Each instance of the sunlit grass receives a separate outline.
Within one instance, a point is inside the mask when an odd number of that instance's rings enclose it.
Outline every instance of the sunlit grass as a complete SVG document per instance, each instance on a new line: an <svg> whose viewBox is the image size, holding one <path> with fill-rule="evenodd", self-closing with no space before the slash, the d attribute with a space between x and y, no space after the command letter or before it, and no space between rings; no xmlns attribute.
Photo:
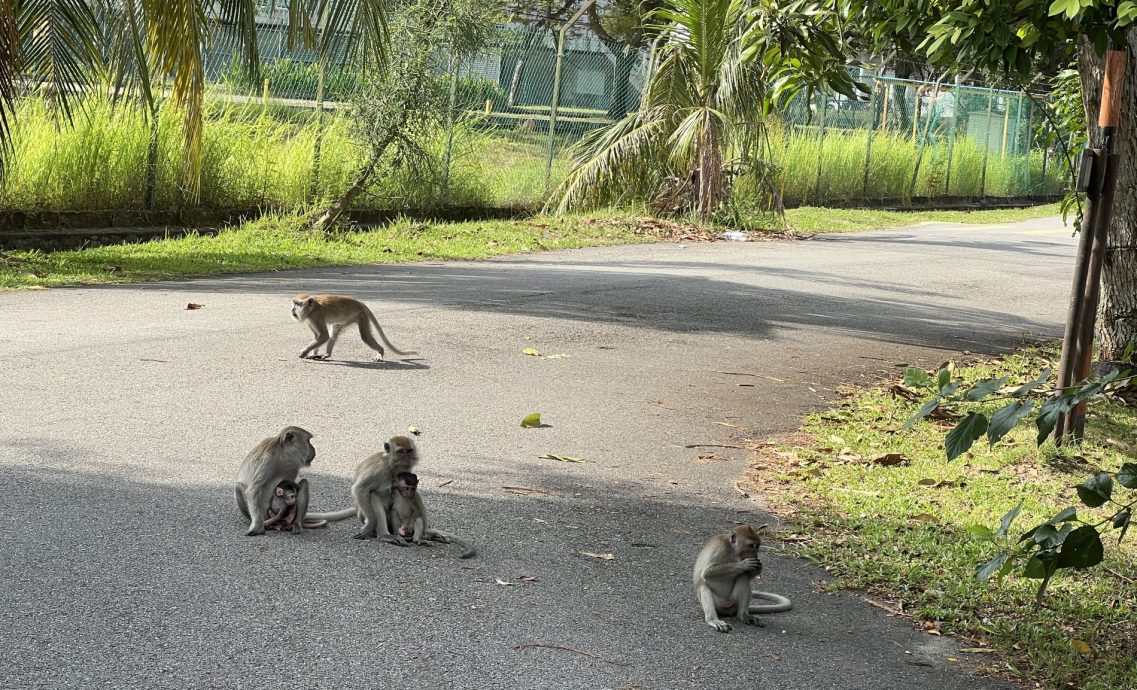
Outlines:
<svg viewBox="0 0 1137 690"><path fill-rule="evenodd" d="M878 389L857 391L835 410L812 415L778 453L765 453L751 472L765 499L786 516L786 532L803 535L793 550L825 565L841 586L867 590L887 599L902 602L905 611L926 623L925 628L963 637L965 647L991 647L1005 657L990 670L1042 683L1041 687L1110 690L1137 687L1137 655L1132 644L1137 634L1137 587L1133 565L1137 550L1132 539L1119 547L1115 538L1108 540L1104 566L1083 571L1062 571L1051 584L1044 608L1033 603L1038 581L1009 577L1001 583L974 580L975 567L995 555L990 546L972 539L964 529L973 523L996 527L1001 516L1022 499L1025 506L1012 531L1016 535L1078 501L1072 487L1100 468L1114 470L1134 457L1130 446L1107 443L1108 438L1132 442L1137 432L1137 411L1102 405L1092 415L1086 444L1061 452L1051 444L1036 448L1033 425L1023 426L993 448L982 442L953 463L945 460L944 437L950 425L925 420L906 430L902 426L918 404ZM1034 378L1042 367L1053 364L1054 351L1036 351L958 370L969 381L1007 374L1013 383ZM887 466L872 461L888 453L900 453L907 463ZM1079 513L1089 519L1102 512L1080 506ZM1080 653L1072 641L1085 642L1091 651Z"/></svg>

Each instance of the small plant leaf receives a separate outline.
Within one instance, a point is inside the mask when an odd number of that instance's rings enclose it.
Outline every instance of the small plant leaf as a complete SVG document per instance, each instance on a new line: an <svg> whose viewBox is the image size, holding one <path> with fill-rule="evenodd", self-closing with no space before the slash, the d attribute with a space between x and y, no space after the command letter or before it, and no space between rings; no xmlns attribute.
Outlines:
<svg viewBox="0 0 1137 690"><path fill-rule="evenodd" d="M1112 490L1112 478L1108 473L1103 471L1094 475L1077 487L1077 492L1082 503L1090 507L1099 507L1111 498Z"/></svg>
<svg viewBox="0 0 1137 690"><path fill-rule="evenodd" d="M986 541L993 540L995 533L987 526L979 524L973 524L966 527L967 532L968 532L978 539Z"/></svg>
<svg viewBox="0 0 1137 690"><path fill-rule="evenodd" d="M1063 541L1058 555L1057 568L1083 568L1095 566L1103 560L1104 551L1100 536L1096 529L1090 525L1086 525L1073 530Z"/></svg>
<svg viewBox="0 0 1137 690"><path fill-rule="evenodd" d="M976 383L965 395L966 399L972 401L979 401L994 393L998 392L1006 382L1008 377L1003 377L983 380Z"/></svg>
<svg viewBox="0 0 1137 690"><path fill-rule="evenodd" d="M933 411L939 405L941 398L936 396L924 403L919 410L908 419L903 426L904 429L911 427L914 423L925 417Z"/></svg>
<svg viewBox="0 0 1137 690"><path fill-rule="evenodd" d="M1014 401L996 411L991 418L987 433L989 445L993 445L1000 440L1023 418L1029 414L1034 405L1034 400Z"/></svg>
<svg viewBox="0 0 1137 690"><path fill-rule="evenodd" d="M1122 486L1129 489L1137 489L1137 463L1125 462L1121 467L1116 477L1117 482Z"/></svg>
<svg viewBox="0 0 1137 690"><path fill-rule="evenodd" d="M1015 397L1020 397L1029 393L1038 387L1045 384L1049 379L1051 369L1048 367L1042 370L1038 378L1021 386L1010 394Z"/></svg>
<svg viewBox="0 0 1137 690"><path fill-rule="evenodd" d="M521 421L521 427L526 428L537 428L541 426L541 416L539 412L535 412L524 417Z"/></svg>
<svg viewBox="0 0 1137 690"><path fill-rule="evenodd" d="M943 390L948 385L951 380L951 369L944 367L939 370L936 375L935 383L937 390Z"/></svg>
<svg viewBox="0 0 1137 690"><path fill-rule="evenodd" d="M971 412L948 433L945 439L945 446L948 461L954 460L968 450L978 438L986 432L988 427L987 419L982 413Z"/></svg>
<svg viewBox="0 0 1137 690"><path fill-rule="evenodd" d="M925 371L916 367L908 367L905 372L904 380L904 384L911 388L922 388L931 385L933 379Z"/></svg>
<svg viewBox="0 0 1137 690"><path fill-rule="evenodd" d="M1089 654L1091 650L1090 645L1081 640L1075 639L1070 642L1071 646L1077 653L1082 654Z"/></svg>
<svg viewBox="0 0 1137 690"><path fill-rule="evenodd" d="M1121 530L1118 541L1119 545L1123 540L1126 533L1131 524L1131 510L1127 508L1114 516L1112 520L1112 526L1117 529Z"/></svg>
<svg viewBox="0 0 1137 690"><path fill-rule="evenodd" d="M1022 508L1024 501L1022 498L1019 503L1001 518L1000 525L995 534L999 537L1006 535L1016 517L1018 516Z"/></svg>
<svg viewBox="0 0 1137 690"><path fill-rule="evenodd" d="M1001 553L988 562L977 567L975 575L976 579L980 581L985 581L1002 568L1008 559L1008 554Z"/></svg>
<svg viewBox="0 0 1137 690"><path fill-rule="evenodd" d="M1048 522L1052 525L1068 521L1077 521L1077 509L1074 507L1068 507L1053 516Z"/></svg>
<svg viewBox="0 0 1137 690"><path fill-rule="evenodd" d="M1070 410L1076 403L1065 397L1051 397L1044 402L1036 419L1036 425L1038 429L1037 444L1041 446L1051 434L1059 418Z"/></svg>

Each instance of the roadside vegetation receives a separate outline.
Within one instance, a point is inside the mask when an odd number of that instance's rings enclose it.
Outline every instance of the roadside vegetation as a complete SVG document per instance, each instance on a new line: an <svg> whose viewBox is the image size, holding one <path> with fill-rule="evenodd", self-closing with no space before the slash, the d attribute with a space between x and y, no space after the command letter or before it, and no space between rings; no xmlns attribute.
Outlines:
<svg viewBox="0 0 1137 690"><path fill-rule="evenodd" d="M194 233L183 237L57 252L11 251L0 254L0 289L38 288L68 285L141 282L186 277L343 265L485 258L502 254L643 242L702 242L718 238L724 229L650 217L642 210L497 221L420 222L404 219L379 228L316 232L305 229L306 217L300 214L273 214L211 235ZM787 216L793 228L811 232L838 231L909 225L927 221L998 223L1056 213L1056 205L1027 208L962 212L892 212L806 208L789 210ZM754 238L783 236L773 230ZM780 227L780 223L767 218L769 227Z"/></svg>
<svg viewBox="0 0 1137 690"><path fill-rule="evenodd" d="M1137 409L1105 404L1091 406L1086 441L1081 446L1056 448L1051 441L1038 448L1032 424L1019 426L993 448L981 442L952 463L944 459L945 434L958 419L928 419L902 429L923 399L898 381L875 389L850 391L838 408L808 416L799 432L771 446L761 446L745 480L783 520L782 533L788 551L818 561L836 578L835 587L859 590L895 615L909 617L929 634L959 637L963 654L980 661L989 673L1042 684L1037 687L1106 690L1137 687L1137 573L1133 565L1137 550L1133 541L1106 543L1104 563L1092 569L1061 571L1052 581L1041 606L1035 603L1039 581L1015 576L981 582L975 579L976 569L996 555L991 543L974 538L968 528L998 526L1003 515L1023 500L1022 513L1009 534L1013 543L1028 526L1042 522L1079 498L1074 487L1099 470L1114 472L1137 456ZM1054 349L1033 349L1021 354L970 364L953 371L969 384L989 377L1008 376L1010 385L1030 381L1058 358ZM1078 509L1080 518L1091 522L1110 513L1107 507Z"/></svg>

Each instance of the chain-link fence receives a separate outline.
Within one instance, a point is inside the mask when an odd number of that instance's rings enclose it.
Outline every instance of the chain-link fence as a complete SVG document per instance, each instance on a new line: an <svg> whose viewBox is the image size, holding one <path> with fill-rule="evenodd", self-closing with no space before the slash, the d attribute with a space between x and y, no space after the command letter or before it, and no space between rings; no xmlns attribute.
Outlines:
<svg viewBox="0 0 1137 690"><path fill-rule="evenodd" d="M993 197L1047 196L1064 193L1071 179L1064 146L1054 150L1037 143L1050 126L1045 116L1044 97L1015 91L895 79L861 73L861 81L871 87L866 99L855 100L830 92L817 93L813 99L800 98L787 109L774 136L774 158L785 169L787 203L820 203L862 199L903 199L950 196Z"/></svg>

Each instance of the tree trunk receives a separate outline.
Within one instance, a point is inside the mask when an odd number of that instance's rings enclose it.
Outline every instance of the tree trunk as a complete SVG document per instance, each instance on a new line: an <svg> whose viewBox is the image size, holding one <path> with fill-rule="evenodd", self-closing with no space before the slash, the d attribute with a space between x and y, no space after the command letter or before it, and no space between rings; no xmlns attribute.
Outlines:
<svg viewBox="0 0 1137 690"><path fill-rule="evenodd" d="M1137 186L1137 170L1133 158L1137 153L1137 66L1131 56L1127 66L1121 115L1112 150L1121 157L1112 222L1107 234L1107 250L1103 270L1097 329L1101 360L1119 361L1127 344L1137 339L1137 197L1133 194ZM1105 58L1097 55L1091 45L1084 42L1079 51L1078 64L1092 147L1101 143L1097 125ZM1137 29L1129 29L1126 39L1131 46L1137 46Z"/></svg>

